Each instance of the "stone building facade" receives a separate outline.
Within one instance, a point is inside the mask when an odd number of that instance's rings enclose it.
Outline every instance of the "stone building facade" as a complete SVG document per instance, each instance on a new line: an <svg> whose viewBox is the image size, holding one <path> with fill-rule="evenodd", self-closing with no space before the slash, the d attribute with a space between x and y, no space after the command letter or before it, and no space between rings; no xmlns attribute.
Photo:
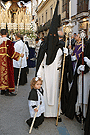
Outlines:
<svg viewBox="0 0 90 135"><path fill-rule="evenodd" d="M75 33L79 34L78 33L78 32L83 29L84 31L85 29L86 35L89 39L90 34L89 29L90 23L89 25L90 19L89 14L90 6L89 2L90 0L71 0L71 21L72 19L73 29L72 27L73 31L72 34ZM46 36L49 30L50 24L50 23L52 19L56 4L57 0L42 0L40 4L38 5L37 6L36 10L35 10L37 14L37 22L36 20L37 26L37 32L41 35L42 31ZM61 23L59 29L61 29L63 32L66 24L67 25L69 22L69 2L70 0L59 0L58 15L61 15Z"/></svg>

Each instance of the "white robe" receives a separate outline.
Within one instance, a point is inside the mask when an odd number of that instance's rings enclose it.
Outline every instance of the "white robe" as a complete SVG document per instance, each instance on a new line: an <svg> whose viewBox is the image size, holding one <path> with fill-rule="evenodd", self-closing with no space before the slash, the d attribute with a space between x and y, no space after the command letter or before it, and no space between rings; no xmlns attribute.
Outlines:
<svg viewBox="0 0 90 135"><path fill-rule="evenodd" d="M27 52L29 52L26 44L23 43L22 40L20 40L18 41L14 44L15 52L17 52L21 54L22 52L24 55L24 57L19 59L19 61L13 60L13 67L18 68L20 68L21 65L21 68L27 67L27 63L26 56L27 58L29 53ZM21 60L22 58L22 62L21 64Z"/></svg>
<svg viewBox="0 0 90 135"><path fill-rule="evenodd" d="M60 75L59 77L60 73L58 69L57 71L58 67L61 67L62 57L62 50L59 48L57 52L56 56L52 64L48 65L46 65L46 53L43 60L41 64L37 73L37 76L41 77L43 80L44 97L45 103L45 111L44 116L47 117L57 117L58 102L59 92L59 81ZM44 68L42 67L43 65L44 67Z"/></svg>
<svg viewBox="0 0 90 135"><path fill-rule="evenodd" d="M84 94L83 99L83 112L85 118L86 116L87 109L88 101L89 94L90 86L90 70L88 73L84 74L84 91L83 96ZM76 112L79 112L79 107L80 105L82 109L82 75L80 74L78 78L78 82L77 80L78 84L78 96L76 106Z"/></svg>

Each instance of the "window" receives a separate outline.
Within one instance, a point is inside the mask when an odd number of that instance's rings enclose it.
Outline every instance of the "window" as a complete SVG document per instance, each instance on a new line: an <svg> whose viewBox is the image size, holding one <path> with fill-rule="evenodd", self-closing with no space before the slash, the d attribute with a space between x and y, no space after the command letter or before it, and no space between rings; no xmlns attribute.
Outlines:
<svg viewBox="0 0 90 135"><path fill-rule="evenodd" d="M51 5L50 10L50 19L52 19L53 13L53 5Z"/></svg>
<svg viewBox="0 0 90 135"><path fill-rule="evenodd" d="M90 0L78 0L77 3L77 13L83 12L84 11L88 11L88 1Z"/></svg>
<svg viewBox="0 0 90 135"><path fill-rule="evenodd" d="M69 18L69 0L62 0L62 13L66 11L66 18Z"/></svg>
<svg viewBox="0 0 90 135"><path fill-rule="evenodd" d="M42 16L42 24L44 20L43 19L43 13Z"/></svg>
<svg viewBox="0 0 90 135"><path fill-rule="evenodd" d="M39 26L40 24L40 16L39 18Z"/></svg>
<svg viewBox="0 0 90 135"><path fill-rule="evenodd" d="M66 11L66 9L67 5L66 0L62 0L62 12Z"/></svg>
<svg viewBox="0 0 90 135"><path fill-rule="evenodd" d="M47 21L47 10L46 12L46 23Z"/></svg>

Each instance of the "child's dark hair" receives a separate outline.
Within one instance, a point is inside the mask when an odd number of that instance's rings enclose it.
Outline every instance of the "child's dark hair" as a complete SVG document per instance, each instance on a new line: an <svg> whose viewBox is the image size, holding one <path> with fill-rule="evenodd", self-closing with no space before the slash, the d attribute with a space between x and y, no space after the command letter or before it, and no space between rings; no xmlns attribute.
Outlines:
<svg viewBox="0 0 90 135"><path fill-rule="evenodd" d="M37 81L41 81L41 84L43 82L41 78L39 77L35 77L31 80L30 85L31 89L33 89L35 85L37 82Z"/></svg>

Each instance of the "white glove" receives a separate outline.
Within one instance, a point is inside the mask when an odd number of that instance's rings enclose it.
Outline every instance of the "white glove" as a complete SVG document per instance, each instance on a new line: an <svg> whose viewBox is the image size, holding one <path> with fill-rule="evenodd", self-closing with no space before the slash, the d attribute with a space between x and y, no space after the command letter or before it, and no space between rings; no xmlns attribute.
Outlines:
<svg viewBox="0 0 90 135"><path fill-rule="evenodd" d="M68 49L63 47L63 53L67 54L65 55L68 56Z"/></svg>
<svg viewBox="0 0 90 135"><path fill-rule="evenodd" d="M83 72L85 69L85 65L80 65L77 70L77 73L80 74L82 70Z"/></svg>
<svg viewBox="0 0 90 135"><path fill-rule="evenodd" d="M89 59L86 57L84 57L84 60L89 67L90 67L90 59Z"/></svg>
<svg viewBox="0 0 90 135"><path fill-rule="evenodd" d="M77 59L75 55L73 56L71 56L71 61L76 61Z"/></svg>

